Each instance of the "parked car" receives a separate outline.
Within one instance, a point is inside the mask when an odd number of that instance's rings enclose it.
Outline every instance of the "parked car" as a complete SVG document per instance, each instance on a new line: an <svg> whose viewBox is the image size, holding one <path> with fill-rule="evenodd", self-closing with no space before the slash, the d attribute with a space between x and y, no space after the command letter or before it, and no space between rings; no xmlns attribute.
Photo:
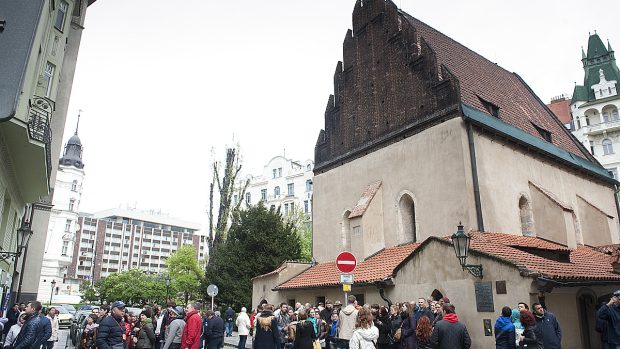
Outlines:
<svg viewBox="0 0 620 349"><path fill-rule="evenodd" d="M59 328L70 328L73 321L74 321L74 317L66 308L61 305L54 305L50 307L52 307L56 308L58 312Z"/></svg>
<svg viewBox="0 0 620 349"><path fill-rule="evenodd" d="M86 304L84 305L80 305L76 313L74 314L76 319L81 315L85 315L87 316L93 312L93 310L97 310L98 312L99 306L100 305L96 305Z"/></svg>
<svg viewBox="0 0 620 349"><path fill-rule="evenodd" d="M77 312L76 308L72 305L70 304L61 304L68 312L75 316L76 312Z"/></svg>
<svg viewBox="0 0 620 349"><path fill-rule="evenodd" d="M77 317L76 318L71 325L70 330L70 340L74 347L77 347L81 339L86 320L87 315L89 314L82 314Z"/></svg>

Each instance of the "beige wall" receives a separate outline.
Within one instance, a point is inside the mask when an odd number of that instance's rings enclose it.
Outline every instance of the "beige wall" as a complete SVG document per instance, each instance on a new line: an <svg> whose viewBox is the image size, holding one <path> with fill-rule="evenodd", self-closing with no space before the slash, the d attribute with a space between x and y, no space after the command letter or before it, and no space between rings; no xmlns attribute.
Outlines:
<svg viewBox="0 0 620 349"><path fill-rule="evenodd" d="M267 276L255 278L253 281L252 304L252 308L256 308L260 301L264 299L273 304L277 304L287 300L283 298L282 293L272 291L275 287L281 284L304 271L310 267L310 264L306 263L301 263L287 262L285 267L281 272Z"/></svg>
<svg viewBox="0 0 620 349"><path fill-rule="evenodd" d="M382 186L365 215L374 217L368 221L364 216L363 229L367 226L375 234L382 235L386 246L393 246L404 242L399 231L399 197L407 191L414 197L418 242L431 235L447 235L454 231L460 220L469 228L475 228L475 213L467 139L462 120L458 118L449 120L422 132L314 177L313 254L317 261L334 260L339 252L344 249L340 240L344 212L353 208L368 185L381 180ZM361 260L381 248L380 243L381 237L377 235L371 247L356 257ZM371 222L382 218L383 222Z"/></svg>
<svg viewBox="0 0 620 349"><path fill-rule="evenodd" d="M482 134L476 134L475 140L478 170L481 190L481 197L486 231L495 231L509 233L521 233L518 205L519 198L524 194L530 199L533 207L545 205L533 201L541 195L534 193L538 190L530 188L529 182L535 183L554 195L573 209L576 215L578 229L574 227L566 228L565 217L552 213L557 211L546 212L546 207L540 207L538 212L534 212L534 231L538 236L560 242L566 241L571 248L578 242L574 231L581 229L584 244L595 245L619 243L617 218L611 224L613 229L600 229L600 224L593 224L580 209L577 196L581 196L607 214L616 217L616 211L613 188L574 172L549 160L532 156L517 148ZM568 233L565 239L554 235L563 230ZM538 230L542 226L544 230Z"/></svg>

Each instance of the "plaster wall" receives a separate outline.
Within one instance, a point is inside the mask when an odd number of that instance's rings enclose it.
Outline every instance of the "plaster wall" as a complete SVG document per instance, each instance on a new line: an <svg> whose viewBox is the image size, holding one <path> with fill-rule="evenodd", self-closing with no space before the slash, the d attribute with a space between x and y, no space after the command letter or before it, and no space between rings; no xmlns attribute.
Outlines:
<svg viewBox="0 0 620 349"><path fill-rule="evenodd" d="M281 292L273 291L275 287L308 269L312 265L305 263L301 263L287 262L285 268L278 273L262 277L255 278L253 281L252 304L251 303L252 308L256 308L261 300L265 299L272 304L278 304L282 302L286 302L287 300Z"/></svg>
<svg viewBox="0 0 620 349"><path fill-rule="evenodd" d="M383 192L382 188L379 188L374 198L361 219L363 228L362 234L364 243L363 246L363 255L368 256L373 254L384 248L386 246L384 233L383 204L382 200L383 196Z"/></svg>
<svg viewBox="0 0 620 349"><path fill-rule="evenodd" d="M467 229L474 228L476 215L474 205L470 163L465 130L461 118L448 120L414 135L323 173L314 176L314 186L313 255L318 262L333 260L344 248L337 238L342 230L343 214L355 206L361 195L368 185L381 179L382 185L380 192L376 194L372 204L379 210L379 202L382 214L373 213L374 207L367 215L375 215L373 219L384 221L376 224L365 221L373 230L382 225L385 246L393 246L405 242L398 230L399 208L399 199L403 192L411 193L415 202L417 235L418 242L431 235L445 234L454 230L457 223L462 220ZM378 248L379 242L362 255L357 255L358 259L368 257L367 253Z"/></svg>
<svg viewBox="0 0 620 349"><path fill-rule="evenodd" d="M584 244L594 245L618 243L619 240L614 193L613 188L561 166L555 162L528 154L521 150L484 134L475 133L475 142L483 212L486 231L497 231L509 233L517 233L521 231L521 226L518 206L519 198L523 195L534 201L534 194L528 183L532 182L543 188L571 207L575 213ZM567 234L566 238L560 239L550 234L551 227L556 226L560 229L565 230L564 218L541 217L541 212L548 214L544 209L534 214L534 231L540 237L560 241L567 241L569 247L574 247L578 241L574 234ZM614 218L612 230L598 230L598 225L591 225L579 208L577 194L591 203L595 203L599 209ZM539 231L537 223L544 218L544 224L550 227L548 231Z"/></svg>
<svg viewBox="0 0 620 349"><path fill-rule="evenodd" d="M318 297L325 297L333 302L340 301L344 306L345 302L345 295L340 285L332 287L301 290L283 290L279 292L279 302L286 302L289 300L294 300L303 304L307 302L316 305ZM362 294L364 297L364 304L387 304L381 298L375 286L359 286L353 285L351 294L356 295Z"/></svg>

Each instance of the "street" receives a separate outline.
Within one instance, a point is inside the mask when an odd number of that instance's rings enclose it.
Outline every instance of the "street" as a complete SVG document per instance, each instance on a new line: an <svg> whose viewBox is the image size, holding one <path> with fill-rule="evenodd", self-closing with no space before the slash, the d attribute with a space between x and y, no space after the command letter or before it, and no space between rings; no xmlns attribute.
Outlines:
<svg viewBox="0 0 620 349"><path fill-rule="evenodd" d="M70 340L69 339L69 333L70 333L69 329L60 329L59 332L59 338L57 343L55 344L54 349L58 349L73 348L73 346Z"/></svg>

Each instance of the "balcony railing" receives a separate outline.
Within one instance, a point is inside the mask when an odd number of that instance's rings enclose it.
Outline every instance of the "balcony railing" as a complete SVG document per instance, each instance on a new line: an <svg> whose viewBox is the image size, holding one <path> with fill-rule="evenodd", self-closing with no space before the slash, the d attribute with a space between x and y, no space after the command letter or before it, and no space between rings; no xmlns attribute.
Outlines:
<svg viewBox="0 0 620 349"><path fill-rule="evenodd" d="M596 124L590 125L584 127L584 134L596 134L601 133L604 131L612 131L620 129L620 119L614 119L616 120L611 120L604 122Z"/></svg>
<svg viewBox="0 0 620 349"><path fill-rule="evenodd" d="M54 102L44 97L34 96L29 102L29 112L28 129L30 138L41 142L45 144L48 177L50 176L52 168L51 155L51 142L52 138L51 123L54 106Z"/></svg>

